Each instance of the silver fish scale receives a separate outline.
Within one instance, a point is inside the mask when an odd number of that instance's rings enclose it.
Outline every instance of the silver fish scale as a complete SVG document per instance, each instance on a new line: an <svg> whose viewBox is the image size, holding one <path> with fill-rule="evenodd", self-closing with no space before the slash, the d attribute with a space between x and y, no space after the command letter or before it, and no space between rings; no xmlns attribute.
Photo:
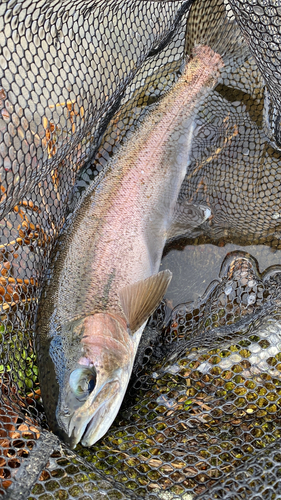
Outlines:
<svg viewBox="0 0 281 500"><path fill-rule="evenodd" d="M193 302L179 304L169 298L153 314L140 345L129 389L120 413L106 436L91 449L80 447L72 452L49 431L40 395L33 329L42 280L56 239L65 222L71 226L73 212L87 186L97 177L109 160L178 78L185 50L190 53L194 44L203 42L222 54L225 62L217 87L198 110L188 171L179 196L180 214L195 207L206 215L203 224L192 228L183 244L213 243L219 245L260 245L271 248L276 264L280 264L280 129L280 2L273 0L158 0L78 0L1 0L0 11L0 304L1 309L0 340L0 494L9 499L121 499L185 500L223 498L280 498L281 313L280 308L281 273L278 265L268 270L248 254L230 254L215 282L203 284L207 291ZM191 3L192 9L186 34L186 22ZM192 283L177 285L187 291ZM199 258L195 272L201 272ZM64 357L57 347L57 356Z"/></svg>

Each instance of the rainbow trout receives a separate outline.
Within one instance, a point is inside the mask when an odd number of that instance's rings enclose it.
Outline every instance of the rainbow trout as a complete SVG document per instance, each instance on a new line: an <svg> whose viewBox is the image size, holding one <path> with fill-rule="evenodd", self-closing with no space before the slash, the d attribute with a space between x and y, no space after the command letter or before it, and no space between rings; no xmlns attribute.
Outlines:
<svg viewBox="0 0 281 500"><path fill-rule="evenodd" d="M171 232L173 220L179 221L179 216L174 214L178 195L188 165L193 129L193 122L197 107L215 85L222 62L221 57L206 46L198 46L177 82L108 164L97 183L85 194L57 241L43 286L37 317L37 347L42 397L50 427L73 448L79 442L89 447L104 435L117 415L127 387L139 341L147 320L163 298L171 277L170 271L158 272L164 245Z"/></svg>

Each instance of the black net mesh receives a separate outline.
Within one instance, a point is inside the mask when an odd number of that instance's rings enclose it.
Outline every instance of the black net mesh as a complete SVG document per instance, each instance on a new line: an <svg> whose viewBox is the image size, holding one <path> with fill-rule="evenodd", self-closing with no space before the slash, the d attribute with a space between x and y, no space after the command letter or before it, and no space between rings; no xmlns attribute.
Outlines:
<svg viewBox="0 0 281 500"><path fill-rule="evenodd" d="M281 8L278 0L198 0L192 1L94 0L22 0L2 0L0 7L0 205L1 209L0 274L1 399L0 418L0 493L10 499L134 499L190 500L194 498L272 499L281 497L280 487L281 305L280 224L281 159L279 54L281 22ZM49 431L42 403L34 345L34 322L42 280L55 241L69 213L74 210L86 187L95 179L127 135L143 120L149 108L177 81L185 52L190 53L195 43L205 43L222 54L224 62L217 85L197 111L190 163L179 199L207 209L210 217L187 237L166 246L161 268L171 268L174 277L165 298L149 321L141 341L129 387L121 410L106 436L90 448L69 449Z"/></svg>

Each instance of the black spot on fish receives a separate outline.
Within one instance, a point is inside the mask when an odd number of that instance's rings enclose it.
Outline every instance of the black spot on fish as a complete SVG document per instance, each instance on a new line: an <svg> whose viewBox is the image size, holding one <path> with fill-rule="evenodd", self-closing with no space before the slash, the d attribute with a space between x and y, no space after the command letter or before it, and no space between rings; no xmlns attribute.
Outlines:
<svg viewBox="0 0 281 500"><path fill-rule="evenodd" d="M102 300L103 307L104 309L106 308L108 303L109 295L113 280L114 280L116 272L115 268L109 275L107 282L104 287L103 295Z"/></svg>

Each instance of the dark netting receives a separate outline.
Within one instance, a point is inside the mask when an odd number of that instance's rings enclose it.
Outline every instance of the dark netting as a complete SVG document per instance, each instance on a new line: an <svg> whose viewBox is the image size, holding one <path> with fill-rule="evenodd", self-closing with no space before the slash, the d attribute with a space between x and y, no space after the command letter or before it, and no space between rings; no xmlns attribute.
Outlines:
<svg viewBox="0 0 281 500"><path fill-rule="evenodd" d="M280 150L281 144L281 121L280 98L280 65L279 61L281 60L280 45L281 5L279 1L258 1L230 0L229 2L233 9L237 20L250 47L259 68L266 82L267 86L265 93L265 110L267 130L268 135L274 146Z"/></svg>
<svg viewBox="0 0 281 500"><path fill-rule="evenodd" d="M0 493L10 499L132 499L191 500L195 498L270 499L280 498L281 393L281 338L280 193L281 189L279 48L281 7L278 0L198 0L192 1L83 0L2 0L0 7L0 203L1 207L0 278L1 335ZM165 299L152 316L143 335L135 363L132 378L121 410L106 436L89 449L79 445L71 452L48 428L42 403L34 347L34 322L41 283L55 241L69 213L73 212L87 185L95 179L122 142L178 78L185 52L190 54L195 43L207 44L222 55L224 62L217 85L197 111L190 162L179 200L205 209L206 221L186 237L166 246L161 267L172 269L174 277Z"/></svg>

